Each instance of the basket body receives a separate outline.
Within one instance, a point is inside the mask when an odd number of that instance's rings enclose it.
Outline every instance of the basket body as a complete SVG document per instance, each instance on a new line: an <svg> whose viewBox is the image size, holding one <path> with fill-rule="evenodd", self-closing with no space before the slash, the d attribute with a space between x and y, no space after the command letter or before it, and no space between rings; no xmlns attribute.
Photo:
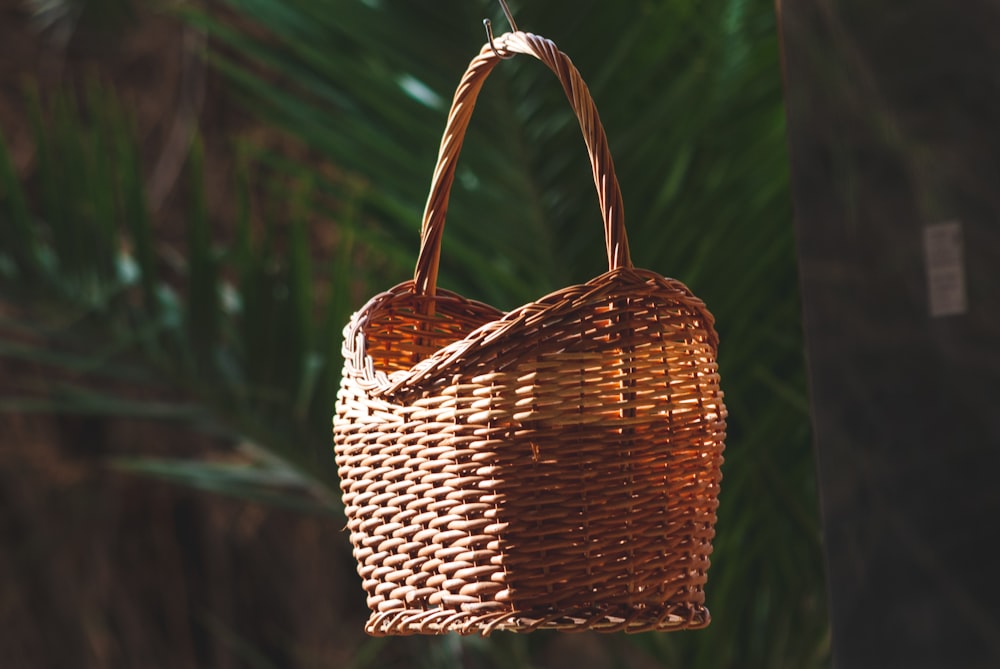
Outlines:
<svg viewBox="0 0 1000 669"><path fill-rule="evenodd" d="M352 545L372 615L365 630L374 635L457 632L488 634L496 629L527 631L543 628L640 631L700 628L710 622L703 596L718 503L726 415L717 368L717 340L711 313L682 283L631 266L619 189L594 101L571 61L545 38L518 32L503 35L472 61L453 102L427 204L415 278L373 298L352 317L344 332L344 367L334 423L336 457ZM435 287L441 238L458 152L478 91L503 52L529 54L546 63L559 78L580 122L592 165L605 231L609 270L587 283L568 287L507 313Z"/></svg>
<svg viewBox="0 0 1000 669"><path fill-rule="evenodd" d="M451 630L486 633L494 629L579 628L634 631L696 628L709 624L703 593L715 524L725 426L711 317L683 285L643 270L617 270L506 314L442 291L435 297L434 340L427 339L427 318L409 283L375 298L353 318L345 333L345 368L335 424L336 452L351 537L372 616L367 629L372 634L436 633Z"/></svg>

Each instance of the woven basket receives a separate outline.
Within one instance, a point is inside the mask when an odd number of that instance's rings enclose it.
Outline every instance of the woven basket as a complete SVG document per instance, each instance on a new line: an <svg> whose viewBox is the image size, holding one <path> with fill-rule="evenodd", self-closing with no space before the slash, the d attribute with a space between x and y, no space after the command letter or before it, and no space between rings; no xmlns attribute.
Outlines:
<svg viewBox="0 0 1000 669"><path fill-rule="evenodd" d="M609 271L585 284L568 287L507 313L435 287L442 231L456 161L477 94L500 57L487 45L471 63L455 95L424 216L421 249L414 278L370 300L345 327L343 378L334 423L336 454L351 540L372 615L365 629L372 635L457 632L526 631L542 628L640 631L702 628L710 622L703 596L717 510L726 415L716 365L717 341L710 312L682 283L631 266L624 226L620 193L602 126L589 91L569 59L548 39L513 31L495 41L501 54L528 53L548 65L561 81L584 131L605 224Z"/></svg>

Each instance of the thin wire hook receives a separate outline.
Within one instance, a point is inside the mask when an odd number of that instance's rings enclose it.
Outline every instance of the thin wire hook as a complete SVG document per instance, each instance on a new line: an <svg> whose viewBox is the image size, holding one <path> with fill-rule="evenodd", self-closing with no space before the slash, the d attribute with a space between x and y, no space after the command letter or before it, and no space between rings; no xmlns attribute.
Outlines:
<svg viewBox="0 0 1000 669"><path fill-rule="evenodd" d="M498 58L505 59L513 58L514 54L501 54L494 44L494 36L490 19L486 18L483 23L487 33L489 44L493 52ZM507 4L506 0L499 0L504 13L513 32L518 32L518 28L510 10Z"/></svg>
<svg viewBox="0 0 1000 669"><path fill-rule="evenodd" d="M510 25L513 32L518 32L519 30L514 19L506 1L507 0L499 0L503 11Z"/></svg>

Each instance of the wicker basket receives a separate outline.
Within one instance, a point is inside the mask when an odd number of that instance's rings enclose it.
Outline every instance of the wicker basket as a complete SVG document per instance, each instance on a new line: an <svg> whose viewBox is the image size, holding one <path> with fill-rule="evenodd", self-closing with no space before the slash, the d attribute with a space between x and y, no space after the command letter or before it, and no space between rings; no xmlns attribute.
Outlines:
<svg viewBox="0 0 1000 669"><path fill-rule="evenodd" d="M496 40L499 52L531 54L549 66L561 81L583 129L604 219L610 270L587 283L568 287L507 313L435 287L441 238L456 161L478 91L500 56L487 46L471 63L455 95L424 216L421 251L413 279L373 298L353 316L345 330L343 379L334 424L337 461L351 539L372 614L366 629L371 635L456 632L489 634L492 630L589 629L630 632L700 628L710 623L703 596L717 510L726 415L716 365L717 339L709 311L682 283L631 266L624 226L620 193L604 133L588 90L568 57L546 38L515 31Z"/></svg>

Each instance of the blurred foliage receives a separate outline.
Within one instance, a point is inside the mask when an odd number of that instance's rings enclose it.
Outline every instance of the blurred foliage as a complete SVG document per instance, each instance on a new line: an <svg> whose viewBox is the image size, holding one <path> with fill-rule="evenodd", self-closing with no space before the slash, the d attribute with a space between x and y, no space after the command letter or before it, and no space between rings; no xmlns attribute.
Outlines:
<svg viewBox="0 0 1000 669"><path fill-rule="evenodd" d="M39 169L28 193L0 152L0 285L4 297L33 316L0 323L0 354L50 366L71 379L0 399L5 410L48 409L158 415L226 434L244 447L236 464L135 460L126 466L211 489L325 510L337 505L329 425L339 372L339 329L359 299L408 277L416 257L420 217L449 100L468 61L485 40L479 24L485 15L505 26L499 7L490 2L374 0L226 0L224 10L184 6L183 19L209 35L209 58L249 110L300 139L337 172L274 155L246 155L236 176L239 202L234 242L221 246L205 208L197 141L188 160L192 186L186 254L165 276L163 252L152 234L131 125L108 91L93 91L84 115L64 101L35 111ZM552 38L575 60L601 111L624 195L634 263L685 281L716 315L722 343L720 365L730 413L730 436L708 599L714 621L706 632L628 637L633 647L664 667L822 667L829 663L829 638L792 233L777 36L773 7L767 0L650 0L619 4L557 0L511 6L521 28ZM603 270L602 226L578 126L554 76L531 58L521 57L500 64L487 83L470 126L452 198L442 256L441 285L507 309ZM530 666L552 635L500 636L489 640L410 639L369 646L357 664L387 663L404 649L437 666L507 666ZM281 183L270 187L263 212L252 212L249 160L270 164ZM321 217L336 227L338 244L331 259L310 251L307 224ZM179 402L143 401L115 395L116 384L126 382L181 395ZM111 378L101 390L71 381L83 371Z"/></svg>
<svg viewBox="0 0 1000 669"><path fill-rule="evenodd" d="M314 350L311 343L336 341L335 324L344 314L314 320L314 313L337 307L339 297L313 310L308 247L298 220L280 251L272 245L276 226L273 221L255 236L248 206L239 207L235 244L221 249L214 243L202 190L201 149L196 141L190 155L191 199L187 222L188 246L181 261L156 246L147 209L133 125L109 89L93 86L80 105L64 94L43 105L32 91L38 173L31 185L37 197L29 198L0 142L0 295L19 309L0 316L0 355L34 363L50 370L53 377L28 379L12 394L0 398L0 409L12 411L57 411L179 419L242 444L239 461L200 470L187 462L129 461L121 465L185 481L206 488L273 501L275 488L314 500L326 511L334 507L335 468L329 456L329 411L336 374L332 343L323 351ZM248 201L246 170L240 170L237 192ZM179 392L183 401L163 401Z"/></svg>

